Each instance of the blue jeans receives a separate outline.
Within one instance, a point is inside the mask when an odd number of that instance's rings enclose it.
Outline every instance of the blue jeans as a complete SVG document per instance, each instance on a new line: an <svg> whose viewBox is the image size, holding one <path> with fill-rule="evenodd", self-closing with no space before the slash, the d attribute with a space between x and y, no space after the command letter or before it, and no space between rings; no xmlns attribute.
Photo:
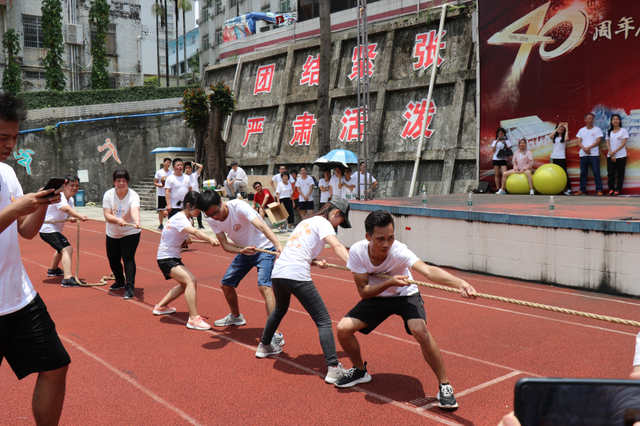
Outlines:
<svg viewBox="0 0 640 426"><path fill-rule="evenodd" d="M301 281L279 278L273 278L273 290L276 302L276 306L270 315L265 326L261 340L264 345L269 345L274 334L288 310L290 304L291 294L295 296L314 321L318 329L320 341L324 354L327 366L338 366L338 360L330 315L320 295L312 281Z"/></svg>
<svg viewBox="0 0 640 426"><path fill-rule="evenodd" d="M237 254L227 270L221 282L222 285L236 288L240 282L253 267L257 267L258 279L258 286L272 287L271 275L275 260L275 255L257 252L253 255ZM265 249L271 251L275 251L275 246Z"/></svg>
<svg viewBox="0 0 640 426"><path fill-rule="evenodd" d="M603 188L602 183L600 171L600 160L599 156L586 156L580 157L580 189L584 194L586 190L588 175L588 170L590 166L593 173L595 185L597 191L602 191Z"/></svg>

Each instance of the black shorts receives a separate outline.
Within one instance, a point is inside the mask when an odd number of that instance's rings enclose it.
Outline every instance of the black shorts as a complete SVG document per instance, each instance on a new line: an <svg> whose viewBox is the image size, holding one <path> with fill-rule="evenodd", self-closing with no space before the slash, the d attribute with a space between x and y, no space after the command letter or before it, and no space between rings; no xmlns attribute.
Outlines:
<svg viewBox="0 0 640 426"><path fill-rule="evenodd" d="M158 265L166 280L173 279L170 275L172 269L180 265L185 266L180 258L166 258L164 259L158 259L157 261Z"/></svg>
<svg viewBox="0 0 640 426"><path fill-rule="evenodd" d="M47 243L59 253L66 247L71 246L65 236L58 232L52 233L39 233L41 239Z"/></svg>
<svg viewBox="0 0 640 426"><path fill-rule="evenodd" d="M45 304L38 294L33 301L20 310L0 317L0 364L5 357L19 380L33 373L56 370L65 366L71 362L69 355L65 349L55 329L55 325L50 316Z"/></svg>
<svg viewBox="0 0 640 426"><path fill-rule="evenodd" d="M314 202L312 201L299 201L298 206L299 210L314 210Z"/></svg>
<svg viewBox="0 0 640 426"><path fill-rule="evenodd" d="M166 197L164 196L158 196L158 206L157 210L165 210L166 208Z"/></svg>
<svg viewBox="0 0 640 426"><path fill-rule="evenodd" d="M293 208L296 209L300 208L299 207L299 198L295 198L297 199L292 199L293 204Z"/></svg>
<svg viewBox="0 0 640 426"><path fill-rule="evenodd" d="M367 324L367 327L358 331L364 334L368 334L376 328L390 316L395 314L403 317L406 333L411 334L406 321L413 319L422 319L426 322L426 313L423 306L424 302L419 292L410 296L386 297L375 297L361 300L352 310L347 313L346 317L357 319Z"/></svg>
<svg viewBox="0 0 640 426"><path fill-rule="evenodd" d="M507 160L505 159L501 160L493 160L492 164L494 165L492 166L507 166Z"/></svg>
<svg viewBox="0 0 640 426"><path fill-rule="evenodd" d="M178 213L182 211L184 209L172 207L171 211L168 216L169 219L176 215Z"/></svg>

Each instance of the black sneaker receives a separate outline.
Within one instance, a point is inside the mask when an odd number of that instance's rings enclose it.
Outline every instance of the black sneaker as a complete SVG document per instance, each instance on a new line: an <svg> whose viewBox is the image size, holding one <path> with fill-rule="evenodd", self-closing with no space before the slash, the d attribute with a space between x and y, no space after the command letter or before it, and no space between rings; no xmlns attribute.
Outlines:
<svg viewBox="0 0 640 426"><path fill-rule="evenodd" d="M163 226L161 223L157 229L158 231L162 231L163 230Z"/></svg>
<svg viewBox="0 0 640 426"><path fill-rule="evenodd" d="M366 383L371 381L371 376L367 372L366 366L367 364L365 361L365 369L361 370L355 367L353 367L345 372L344 374L335 384L336 387L345 388L354 386L360 383Z"/></svg>
<svg viewBox="0 0 640 426"><path fill-rule="evenodd" d="M110 291L114 291L119 290L125 288L125 283L116 281L109 289Z"/></svg>
<svg viewBox="0 0 640 426"><path fill-rule="evenodd" d="M62 282L61 286L65 288L74 287L79 287L82 285L78 284L78 283L75 278L71 278L69 279L63 279ZM86 284L85 282L81 281L79 283Z"/></svg>
<svg viewBox="0 0 640 426"><path fill-rule="evenodd" d="M125 290L123 298L126 299L132 299L134 296L134 286L132 285L126 285L125 288Z"/></svg>
<svg viewBox="0 0 640 426"><path fill-rule="evenodd" d="M55 268L57 269L48 269L47 274L48 277L63 276L64 274L63 270L59 268Z"/></svg>
<svg viewBox="0 0 640 426"><path fill-rule="evenodd" d="M439 391L437 395L437 398L439 402L438 405L440 408L447 409L451 409L458 408L458 404L455 397L453 393L453 388L447 381L447 383L439 385Z"/></svg>

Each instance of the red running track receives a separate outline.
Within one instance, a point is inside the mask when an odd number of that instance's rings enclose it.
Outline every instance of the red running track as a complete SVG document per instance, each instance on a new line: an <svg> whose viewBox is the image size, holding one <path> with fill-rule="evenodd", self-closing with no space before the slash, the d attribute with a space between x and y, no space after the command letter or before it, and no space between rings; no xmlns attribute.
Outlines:
<svg viewBox="0 0 640 426"><path fill-rule="evenodd" d="M188 317L183 297L173 304L179 311L172 316L152 316L152 308L176 282L164 280L155 262L159 235L143 232L137 255L136 299L123 301L122 290L110 294L107 287L60 288L61 278L46 278L53 250L37 237L31 241L21 240L22 256L28 274L47 305L71 359L61 425L206 425L229 424L327 425L428 424L496 425L501 417L512 409L514 382L527 376L626 378L631 370L636 328L484 300L469 301L450 293L421 287L430 330L441 348L449 377L461 408L446 412L434 406L437 382L414 339L405 333L400 317L391 317L372 334L358 337L373 381L345 391L323 383L326 368L314 324L295 299L281 326L287 344L279 358L257 359L254 354L267 316L253 271L238 288L241 309L247 320L247 326L215 329L209 332L188 330L185 326ZM456 271L480 292L636 320L640 301ZM198 278L198 312L212 321L229 313L219 283L233 256L219 249L195 243L182 257L187 266ZM18 381L5 361L0 368L1 425L33 425L30 403L36 375ZM313 268L313 278L336 324L358 300L357 292L348 272ZM80 277L92 283L109 272L105 251L104 224L82 223ZM64 232L75 247L76 233L73 224ZM352 366L336 341L341 363ZM328 259L339 264L331 250L324 250Z"/></svg>

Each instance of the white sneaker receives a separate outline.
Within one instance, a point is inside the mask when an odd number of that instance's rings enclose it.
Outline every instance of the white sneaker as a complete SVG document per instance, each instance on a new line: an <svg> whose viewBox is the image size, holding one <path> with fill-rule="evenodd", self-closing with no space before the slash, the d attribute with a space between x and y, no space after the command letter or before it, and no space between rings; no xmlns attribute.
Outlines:
<svg viewBox="0 0 640 426"><path fill-rule="evenodd" d="M572 193L571 189L569 189L563 193L565 194L563 195L572 195Z"/></svg>
<svg viewBox="0 0 640 426"><path fill-rule="evenodd" d="M506 192L501 189L497 191L496 194L499 195L506 194Z"/></svg>
<svg viewBox="0 0 640 426"><path fill-rule="evenodd" d="M265 358L270 355L276 355L282 352L282 350L283 350L281 346L274 346L271 344L267 346L266 346L260 342L257 348L255 356L258 358Z"/></svg>
<svg viewBox="0 0 640 426"><path fill-rule="evenodd" d="M271 345L275 347L278 346L284 346L285 342L282 333L274 333L274 335L271 341Z"/></svg>
<svg viewBox="0 0 640 426"><path fill-rule="evenodd" d="M238 326L245 325L246 321L241 313L239 317L235 317L230 313L225 317L221 319L214 322L214 325L218 327L234 326Z"/></svg>
<svg viewBox="0 0 640 426"><path fill-rule="evenodd" d="M342 364L340 363L336 366L332 367L328 367L328 371L326 376L325 378L325 382L330 384L334 384L344 375L345 371Z"/></svg>
<svg viewBox="0 0 640 426"><path fill-rule="evenodd" d="M532 189L531 188L529 195L535 195L535 191Z"/></svg>

